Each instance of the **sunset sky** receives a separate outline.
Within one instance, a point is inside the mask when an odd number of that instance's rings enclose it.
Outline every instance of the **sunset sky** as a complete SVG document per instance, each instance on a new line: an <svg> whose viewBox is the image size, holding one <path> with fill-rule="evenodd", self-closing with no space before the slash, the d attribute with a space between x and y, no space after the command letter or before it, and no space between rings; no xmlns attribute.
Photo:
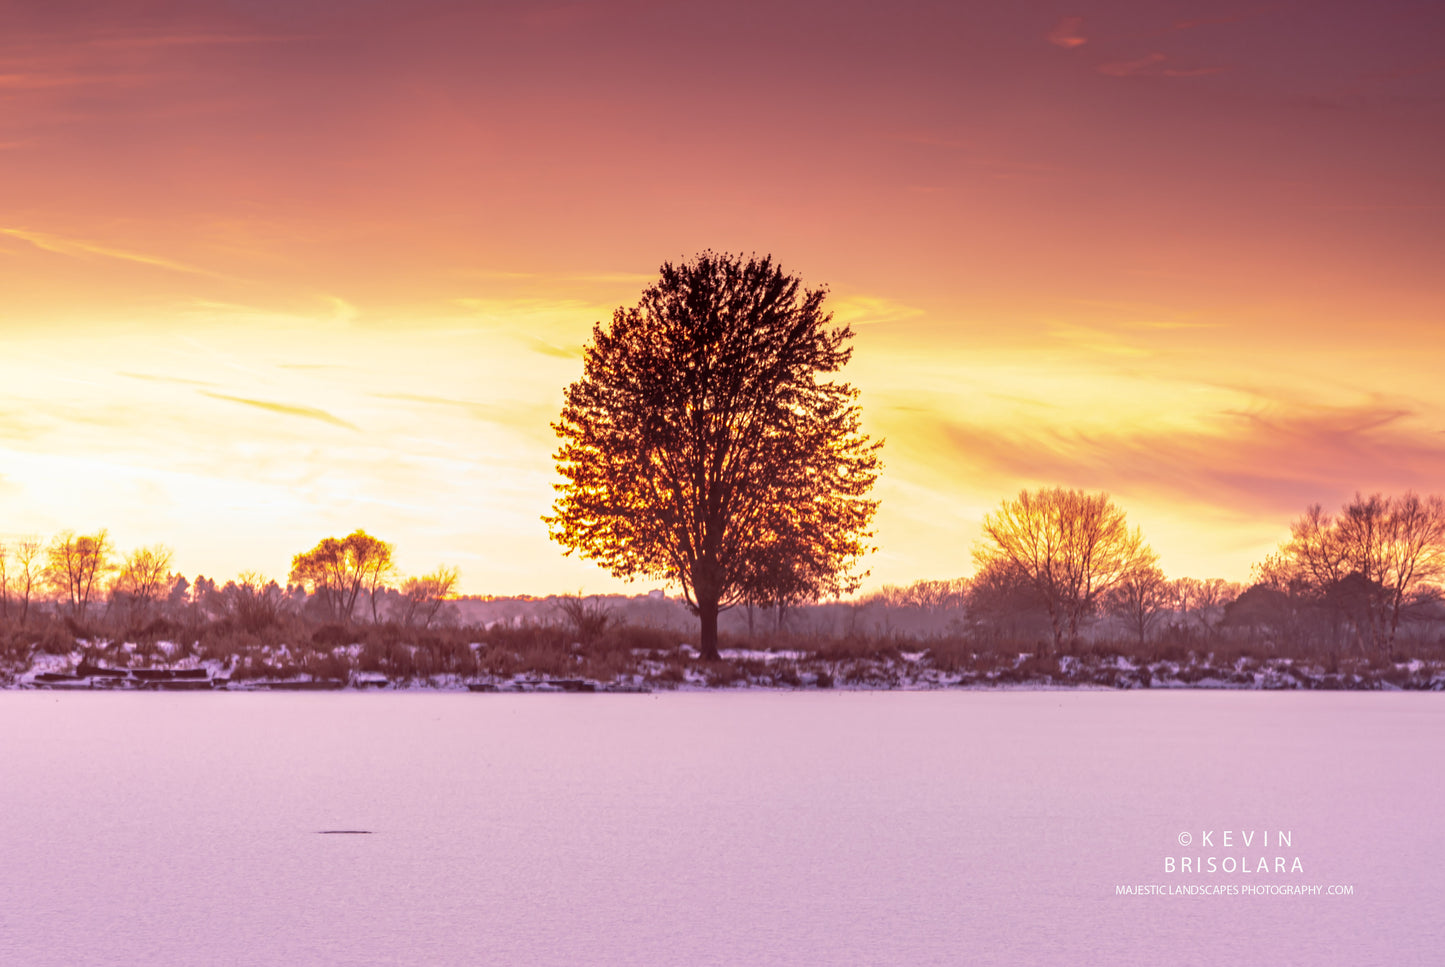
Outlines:
<svg viewBox="0 0 1445 967"><path fill-rule="evenodd" d="M1168 575L1243 579L1309 502L1336 506L1357 489L1445 491L1445 4L1436 2L1082 3L504 3L350 0L0 3L0 538L107 527L121 550L158 541L175 547L177 570L226 578L253 569L284 581L292 554L359 527L394 543L404 572L459 565L465 593L643 590L561 554L539 519L552 504L554 420L593 324L634 300L662 263L703 250L770 253L811 285L827 284L833 311L857 330L848 379L861 389L866 428L886 441L870 586L968 574L981 515L1023 487L1057 484L1109 491L1156 548Z"/></svg>

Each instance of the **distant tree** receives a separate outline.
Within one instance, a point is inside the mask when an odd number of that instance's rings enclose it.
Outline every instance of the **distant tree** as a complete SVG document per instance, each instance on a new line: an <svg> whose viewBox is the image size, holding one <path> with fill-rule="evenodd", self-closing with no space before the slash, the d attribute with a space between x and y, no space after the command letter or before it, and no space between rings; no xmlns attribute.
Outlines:
<svg viewBox="0 0 1445 967"><path fill-rule="evenodd" d="M553 604L581 645L588 648L600 637L613 620L613 612L604 599L597 596L587 597L580 594L556 596Z"/></svg>
<svg viewBox="0 0 1445 967"><path fill-rule="evenodd" d="M14 561L11 583L13 591L17 598L20 611L19 621L22 627L27 624L30 605L37 586L43 579L45 546L38 537L26 537L15 542L11 549Z"/></svg>
<svg viewBox="0 0 1445 967"><path fill-rule="evenodd" d="M457 568L441 567L426 576L409 578L402 584L401 593L404 604L402 623L408 625L420 624L423 628L429 627L444 603L454 592L459 576Z"/></svg>
<svg viewBox="0 0 1445 967"><path fill-rule="evenodd" d="M1445 499L1408 492L1402 496L1357 495L1336 516L1325 513L1319 505L1313 505L1291 527L1291 538L1261 569L1264 579L1276 586L1287 586L1333 604L1339 610L1353 616L1371 645L1382 654L1392 654L1402 612L1415 598L1431 592L1445 576Z"/></svg>
<svg viewBox="0 0 1445 967"><path fill-rule="evenodd" d="M101 530L95 534L78 536L71 532L64 532L53 538L46 550L45 579L67 604L69 611L77 620L84 621L92 598L103 592L104 577L114 567L111 561L111 547L106 530Z"/></svg>
<svg viewBox="0 0 1445 967"><path fill-rule="evenodd" d="M168 592L171 584L170 566L173 554L171 549L161 544L137 549L126 556L111 588L112 600L128 611L132 621L146 621L162 595Z"/></svg>
<svg viewBox="0 0 1445 967"><path fill-rule="evenodd" d="M219 604L228 618L240 629L254 633L264 630L277 622L285 603L283 592L278 583L257 572L250 571L241 573L236 580L228 582L219 592Z"/></svg>
<svg viewBox="0 0 1445 967"><path fill-rule="evenodd" d="M1195 629L1207 635L1213 632L1222 620L1225 607L1239 595L1242 589L1240 585L1219 578L1199 579L1185 577L1169 582L1169 607L1178 617L1179 622L1175 630L1186 630Z"/></svg>
<svg viewBox="0 0 1445 967"><path fill-rule="evenodd" d="M1055 647L1074 646L1082 619L1092 612L1101 596L1141 569L1155 566L1156 558L1137 529L1129 530L1124 513L1105 495L1055 488L1023 492L983 519L984 538L974 547L974 559L980 568L1000 567L1026 578L1042 600L1050 618Z"/></svg>
<svg viewBox="0 0 1445 967"><path fill-rule="evenodd" d="M1145 644L1149 633L1174 600L1170 583L1158 566L1149 565L1140 567L1128 573L1104 595L1104 605L1108 612L1124 620L1137 637L1139 645Z"/></svg>
<svg viewBox="0 0 1445 967"><path fill-rule="evenodd" d="M301 585L320 600L328 618L350 624L359 592L373 575L391 567L392 545L358 530L344 538L325 538L313 549L295 556L288 581Z"/></svg>
<svg viewBox="0 0 1445 967"><path fill-rule="evenodd" d="M202 620L210 619L221 616L224 612L215 581L203 575L198 575L190 590L190 598L195 617Z"/></svg>
<svg viewBox="0 0 1445 967"><path fill-rule="evenodd" d="M1256 583L1245 590L1225 607L1222 623L1225 627L1262 630L1275 641L1294 632L1299 619L1296 599L1286 591L1268 584Z"/></svg>
<svg viewBox="0 0 1445 967"><path fill-rule="evenodd" d="M867 498L879 470L878 447L862 431L856 389L820 377L840 371L851 356L849 327L831 328L823 289L805 290L768 257L751 259L708 252L680 265L666 264L635 307L617 309L610 326L596 325L584 358L584 375L566 390L564 408L553 427L562 442L554 458L562 478L552 515L544 518L553 540L621 577L650 576L680 583L684 600L700 621L702 655L716 660L718 611L745 601L763 604L851 592L860 580L851 568L864 553L876 502Z"/></svg>
<svg viewBox="0 0 1445 967"><path fill-rule="evenodd" d="M952 621L960 621L967 599L970 581L961 579L937 580L922 579L905 586L886 585L858 602L864 608L877 610L884 634L908 628L940 630L939 618L952 614ZM901 621L901 626L895 630L894 621L895 617Z"/></svg>
<svg viewBox="0 0 1445 967"><path fill-rule="evenodd" d="M388 582L395 577L397 571L391 557L391 547L387 544L387 554L373 555L366 568L363 580L368 599L373 625L380 622L379 606L382 592L386 589Z"/></svg>
<svg viewBox="0 0 1445 967"><path fill-rule="evenodd" d="M190 606L190 599L191 585L187 578L178 574L173 576L172 582L167 590L166 609L168 615L176 619L183 620L190 617L187 613Z"/></svg>
<svg viewBox="0 0 1445 967"><path fill-rule="evenodd" d="M965 598L968 619L978 637L1016 640L1034 637L1038 630L1050 626L1046 603L1027 574L1007 561L999 559L986 562L969 581Z"/></svg>
<svg viewBox="0 0 1445 967"><path fill-rule="evenodd" d="M11 554L9 547L0 541L0 618L8 619L9 615L11 594L11 586L13 578L12 569L10 562Z"/></svg>

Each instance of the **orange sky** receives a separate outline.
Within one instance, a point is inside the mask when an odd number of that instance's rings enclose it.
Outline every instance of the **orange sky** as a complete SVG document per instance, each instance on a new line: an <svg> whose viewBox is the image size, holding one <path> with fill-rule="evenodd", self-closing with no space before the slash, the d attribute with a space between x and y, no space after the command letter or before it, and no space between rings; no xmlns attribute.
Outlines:
<svg viewBox="0 0 1445 967"><path fill-rule="evenodd" d="M967 574L981 514L1024 485L1106 488L1144 529L1171 575L1243 577L1308 502L1336 505L1356 489L1445 491L1445 229L1445 8L1433 3L669 3L636 1L550 4L244 0L208 3L108 2L0 3L0 536L108 527L121 548L168 542L182 571L226 577L250 568L283 579L293 553L359 526L393 542L407 572L458 564L466 592L499 594L621 587L593 566L562 558L539 519L551 504L553 420L593 322L634 299L662 262L704 249L770 252L809 283L830 285L834 310L858 330L852 366L870 430L887 439L871 584Z"/></svg>

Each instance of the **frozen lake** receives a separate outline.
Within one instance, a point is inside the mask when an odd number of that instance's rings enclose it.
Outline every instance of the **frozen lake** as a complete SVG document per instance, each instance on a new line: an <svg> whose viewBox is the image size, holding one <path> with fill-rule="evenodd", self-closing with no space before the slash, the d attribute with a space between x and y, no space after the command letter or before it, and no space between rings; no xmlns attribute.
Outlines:
<svg viewBox="0 0 1445 967"><path fill-rule="evenodd" d="M1440 963L1445 936L1445 842L1439 820L1445 777L1445 700L1428 694L958 691L930 693L706 693L627 695L0 693L0 963L9 965L576 964L1281 964ZM1235 873L1181 873L1182 858L1235 859ZM1322 886L1320 895L1229 893L1228 886ZM1236 872L1279 857L1301 872ZM1156 887L1159 895L1116 895L1124 885ZM320 835L321 830L371 830L370 835ZM1169 893L1193 885L1221 893Z"/></svg>

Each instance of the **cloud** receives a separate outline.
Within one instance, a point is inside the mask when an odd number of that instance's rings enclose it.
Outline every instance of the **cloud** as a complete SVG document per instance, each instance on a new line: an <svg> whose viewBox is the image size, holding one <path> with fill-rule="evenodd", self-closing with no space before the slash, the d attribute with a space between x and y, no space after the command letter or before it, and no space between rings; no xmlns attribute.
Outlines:
<svg viewBox="0 0 1445 967"><path fill-rule="evenodd" d="M213 386L217 384L211 382L170 376L166 376L120 371L118 375L131 379L151 382L192 386Z"/></svg>
<svg viewBox="0 0 1445 967"><path fill-rule="evenodd" d="M580 359L583 354L580 347L574 348L560 347L534 337L527 337L526 342L533 351L541 354L569 360Z"/></svg>
<svg viewBox="0 0 1445 967"><path fill-rule="evenodd" d="M919 317L925 314L923 310L883 297L856 295L833 300L832 309L835 321L852 326L857 326L898 322Z"/></svg>
<svg viewBox="0 0 1445 967"><path fill-rule="evenodd" d="M373 398L443 407L462 410L475 419L515 428L530 429L547 426L551 418L551 410L537 405L499 405L432 395L403 393L371 393Z"/></svg>
<svg viewBox="0 0 1445 967"><path fill-rule="evenodd" d="M19 228L0 228L0 235L6 235L22 240L44 251L74 257L94 256L132 262L178 272L215 278L225 278L218 273L166 258L110 247L87 241L66 238Z"/></svg>
<svg viewBox="0 0 1445 967"><path fill-rule="evenodd" d="M1082 17L1065 17L1051 30L1047 36L1048 41L1057 46L1068 49L1076 48L1087 43L1087 38L1083 37L1080 32Z"/></svg>
<svg viewBox="0 0 1445 967"><path fill-rule="evenodd" d="M120 34L94 37L87 43L91 46L102 48L151 48L276 43L300 39L299 37L252 34L212 33L191 33Z"/></svg>
<svg viewBox="0 0 1445 967"><path fill-rule="evenodd" d="M1191 68L1159 68L1158 66L1167 60L1166 56L1156 52L1135 60L1110 62L1101 65L1097 68L1098 72L1107 76L1122 77L1141 75L1176 77L1188 77L1205 76L1224 72L1226 68L1219 66L1210 66Z"/></svg>
<svg viewBox="0 0 1445 967"><path fill-rule="evenodd" d="M359 432L359 428L353 424L318 408L313 407L246 398L204 391L202 395L219 400L232 402L280 414L315 420Z"/></svg>
<svg viewBox="0 0 1445 967"><path fill-rule="evenodd" d="M1247 410L1224 410L1196 428L1093 431L1038 424L1030 426L989 426L940 416L934 437L946 441L956 473L1026 484L1055 484L1162 498L1171 502L1216 508L1248 516L1290 517L1316 501L1331 505L1359 490L1437 489L1445 474L1445 435L1420 427L1415 408L1376 401L1354 406L1263 405Z"/></svg>
<svg viewBox="0 0 1445 967"><path fill-rule="evenodd" d="M1103 64L1098 67L1098 72L1108 76L1123 77L1130 76L1147 71L1152 67L1166 59L1164 55L1157 53L1152 53L1138 60L1112 62Z"/></svg>
<svg viewBox="0 0 1445 967"><path fill-rule="evenodd" d="M1164 76L1173 77L1187 77L1206 76L1224 72L1227 68L1220 66L1186 69L1165 69L1159 72Z"/></svg>
<svg viewBox="0 0 1445 967"><path fill-rule="evenodd" d="M355 321L359 315L359 311L356 306L337 296L326 294L321 296L333 310L333 317L336 321L345 322Z"/></svg>
<svg viewBox="0 0 1445 967"><path fill-rule="evenodd" d="M1179 32L1190 30L1205 26L1222 25L1236 23L1257 17L1263 13L1262 9L1234 15L1194 18L1175 22L1170 29Z"/></svg>

